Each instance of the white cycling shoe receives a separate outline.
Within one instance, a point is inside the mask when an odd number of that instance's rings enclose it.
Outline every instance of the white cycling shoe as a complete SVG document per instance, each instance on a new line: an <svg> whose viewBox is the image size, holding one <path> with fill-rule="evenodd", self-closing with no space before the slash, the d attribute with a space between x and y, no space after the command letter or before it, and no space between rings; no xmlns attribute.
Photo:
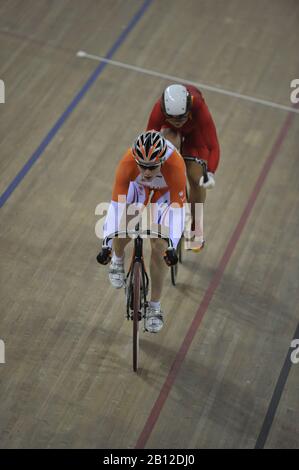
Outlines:
<svg viewBox="0 0 299 470"><path fill-rule="evenodd" d="M156 308L150 305L149 304L146 311L145 326L146 331L147 331L151 333L158 333L162 328L164 323L163 318L163 312L162 312L160 307Z"/></svg>
<svg viewBox="0 0 299 470"><path fill-rule="evenodd" d="M109 279L113 287L119 289L123 287L125 282L124 260L120 262L119 261L115 261L112 256L112 259L109 268Z"/></svg>

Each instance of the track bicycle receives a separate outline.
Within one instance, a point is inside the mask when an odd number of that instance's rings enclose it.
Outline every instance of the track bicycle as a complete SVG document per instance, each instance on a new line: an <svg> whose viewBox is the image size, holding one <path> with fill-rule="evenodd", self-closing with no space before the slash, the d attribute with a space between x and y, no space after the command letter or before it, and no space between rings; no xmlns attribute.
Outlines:
<svg viewBox="0 0 299 470"><path fill-rule="evenodd" d="M108 244L113 238L120 237L130 237L134 239L134 245L131 263L125 278L126 314L127 319L132 321L133 325L133 371L138 372L139 354L139 323L142 319L144 323L143 331L146 331L145 323L146 317L146 312L148 304L147 298L149 285L149 279L144 262L143 253L143 238L150 236L160 238L166 241L168 245L164 259L166 258L171 264L176 264L178 260L174 247L170 238L164 237L161 233L149 230L139 230L139 224L137 224L136 229L132 231L118 231L104 238L101 251L97 257L97 261L101 264L108 264L111 259L111 249Z"/></svg>

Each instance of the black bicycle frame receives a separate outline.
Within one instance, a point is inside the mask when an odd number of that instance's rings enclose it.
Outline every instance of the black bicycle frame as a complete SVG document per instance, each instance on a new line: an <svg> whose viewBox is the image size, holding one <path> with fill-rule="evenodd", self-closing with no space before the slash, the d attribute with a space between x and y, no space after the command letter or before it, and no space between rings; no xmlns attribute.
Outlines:
<svg viewBox="0 0 299 470"><path fill-rule="evenodd" d="M147 301L146 297L147 295L149 282L149 278L146 271L144 266L143 253L143 239L138 235L134 240L134 249L132 262L126 277L126 285L129 278L129 282L127 288L129 289L129 293L127 301L127 318L130 319L130 310L132 310L132 306L131 304L132 300L133 280L134 264L138 261L141 265L141 277L142 283L141 287L143 298L143 304L145 305Z"/></svg>

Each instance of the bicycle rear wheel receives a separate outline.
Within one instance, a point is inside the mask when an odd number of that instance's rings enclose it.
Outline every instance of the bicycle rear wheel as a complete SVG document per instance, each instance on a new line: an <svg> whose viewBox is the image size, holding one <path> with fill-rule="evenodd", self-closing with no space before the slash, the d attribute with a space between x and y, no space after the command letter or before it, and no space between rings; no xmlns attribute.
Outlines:
<svg viewBox="0 0 299 470"><path fill-rule="evenodd" d="M182 238L181 238L177 246L176 252L177 250L177 252L179 263L178 263L176 265L172 266L171 267L171 281L173 286L175 286L177 281L178 269L179 264L182 262Z"/></svg>
<svg viewBox="0 0 299 470"><path fill-rule="evenodd" d="M139 323L141 316L141 289L140 291L141 283L141 263L137 261L134 263L133 278L133 369L136 373L138 369L139 351Z"/></svg>
<svg viewBox="0 0 299 470"><path fill-rule="evenodd" d="M178 264L174 265L176 266L171 266L171 281L173 286L177 285L176 284L177 277L178 271Z"/></svg>

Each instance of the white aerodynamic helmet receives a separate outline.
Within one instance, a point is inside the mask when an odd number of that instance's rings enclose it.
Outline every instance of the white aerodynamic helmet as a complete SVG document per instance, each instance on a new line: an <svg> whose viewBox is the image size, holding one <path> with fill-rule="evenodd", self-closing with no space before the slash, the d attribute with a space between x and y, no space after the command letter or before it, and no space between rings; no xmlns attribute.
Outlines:
<svg viewBox="0 0 299 470"><path fill-rule="evenodd" d="M191 107L191 96L186 87L182 85L178 84L174 84L167 87L164 92L161 100L162 110L165 115L171 117L182 117L186 116L189 112Z"/></svg>

